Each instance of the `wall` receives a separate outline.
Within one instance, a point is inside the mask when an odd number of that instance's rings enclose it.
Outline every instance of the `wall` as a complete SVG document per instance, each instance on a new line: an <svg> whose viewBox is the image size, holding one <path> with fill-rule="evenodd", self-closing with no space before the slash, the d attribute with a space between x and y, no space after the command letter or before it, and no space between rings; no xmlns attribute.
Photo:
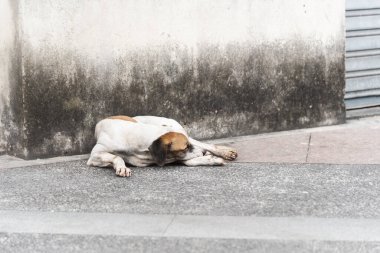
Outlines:
<svg viewBox="0 0 380 253"><path fill-rule="evenodd" d="M341 123L346 115L343 102L344 78L344 0L214 0L210 1L166 0L81 0L20 0L20 27L22 31L22 79L24 116L23 120L25 156L29 158L46 156L88 152L93 144L93 128L98 120L108 115L123 114L131 116L149 114L175 118L186 126L190 134L197 138L212 138Z"/></svg>
<svg viewBox="0 0 380 253"><path fill-rule="evenodd" d="M21 68L20 45L18 37L18 18L17 14L18 10L17 2L10 0L0 0L0 154L17 151L22 152L23 148L22 141L23 140L20 128L22 121L22 114L20 110L22 103L20 86L21 84Z"/></svg>

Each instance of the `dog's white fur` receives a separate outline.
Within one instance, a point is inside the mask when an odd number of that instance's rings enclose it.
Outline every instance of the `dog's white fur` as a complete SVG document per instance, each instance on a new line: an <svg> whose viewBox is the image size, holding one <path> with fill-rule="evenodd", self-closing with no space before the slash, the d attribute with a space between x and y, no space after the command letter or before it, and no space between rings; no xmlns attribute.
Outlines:
<svg viewBox="0 0 380 253"><path fill-rule="evenodd" d="M95 131L95 135L97 142L92 151L87 164L91 166L104 167L112 166L115 170L118 176L127 177L131 176L131 169L126 166L125 162L130 165L138 167L142 167L157 164L157 160L152 153L152 144L166 134L172 133L176 136L182 137L181 141L186 141L189 149L180 150L178 153L172 154L168 150L165 159L160 165L176 162L180 162L188 166L213 165L222 165L225 163L224 159L229 160L234 160L237 156L237 152L231 148L203 143L189 137L183 127L176 120L161 117L149 116L138 116L131 118L124 116L114 116L100 121L96 126ZM176 142L179 138L174 138L171 142ZM123 119L119 118L126 117Z"/></svg>

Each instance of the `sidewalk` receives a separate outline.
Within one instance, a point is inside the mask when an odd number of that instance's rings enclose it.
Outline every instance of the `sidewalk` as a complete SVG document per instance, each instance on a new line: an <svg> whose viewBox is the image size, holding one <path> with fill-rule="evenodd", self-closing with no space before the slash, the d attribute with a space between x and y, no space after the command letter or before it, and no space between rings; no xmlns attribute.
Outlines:
<svg viewBox="0 0 380 253"><path fill-rule="evenodd" d="M238 150L239 158L237 162L255 162L278 163L310 163L333 164L380 164L380 116L351 120L344 124L340 125L280 132L215 140L210 142L217 144L221 144L233 146Z"/></svg>

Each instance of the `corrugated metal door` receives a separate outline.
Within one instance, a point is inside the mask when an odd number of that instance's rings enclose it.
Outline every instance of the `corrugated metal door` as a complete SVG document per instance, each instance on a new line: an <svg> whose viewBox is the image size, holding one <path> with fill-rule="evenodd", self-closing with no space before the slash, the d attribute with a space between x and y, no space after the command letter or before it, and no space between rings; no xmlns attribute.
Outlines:
<svg viewBox="0 0 380 253"><path fill-rule="evenodd" d="M346 3L346 93L345 98L346 106L348 110L372 107L380 105L380 0L347 0Z"/></svg>

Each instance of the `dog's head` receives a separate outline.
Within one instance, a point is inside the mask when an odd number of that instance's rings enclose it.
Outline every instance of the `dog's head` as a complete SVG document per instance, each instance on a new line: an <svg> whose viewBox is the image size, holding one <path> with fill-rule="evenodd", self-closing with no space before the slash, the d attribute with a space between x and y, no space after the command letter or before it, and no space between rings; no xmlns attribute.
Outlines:
<svg viewBox="0 0 380 253"><path fill-rule="evenodd" d="M187 152L192 149L188 139L184 134L175 132L168 132L157 139L150 145L149 150L152 156L156 162L159 166L163 166L166 160L172 158L180 160L181 158L185 157Z"/></svg>

